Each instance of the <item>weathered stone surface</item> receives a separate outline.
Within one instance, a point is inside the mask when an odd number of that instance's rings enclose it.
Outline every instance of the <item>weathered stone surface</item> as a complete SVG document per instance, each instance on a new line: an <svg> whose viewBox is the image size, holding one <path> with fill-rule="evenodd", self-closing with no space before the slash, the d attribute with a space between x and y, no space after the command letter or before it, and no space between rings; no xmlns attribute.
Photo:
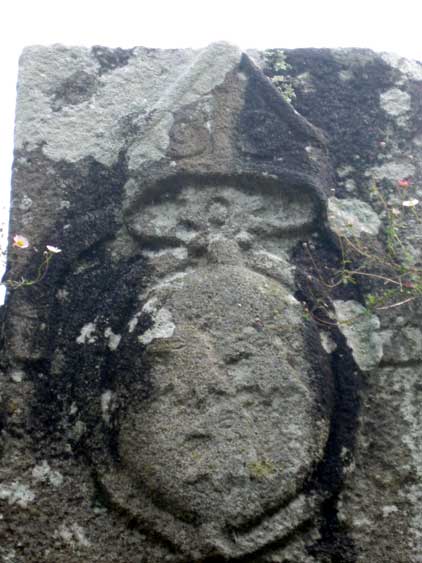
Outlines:
<svg viewBox="0 0 422 563"><path fill-rule="evenodd" d="M22 54L18 93L11 232L28 237L29 249L10 248L7 281L36 279L36 283L9 290L3 316L0 393L0 558L6 562L190 563L228 561L320 563L340 561L353 563L418 562L421 554L421 424L418 408L422 352L418 269L420 265L420 221L416 209L402 206L404 200L421 198L422 72L420 64L362 50L300 50L243 54L235 47L220 42L200 51L180 50L32 47ZM44 276L37 276L46 244L60 247ZM392 249L400 240L396 271L391 265Z"/></svg>
<svg viewBox="0 0 422 563"><path fill-rule="evenodd" d="M346 198L340 199L332 197L328 199L328 221L331 230L341 236L359 238L363 235L367 235L376 236L379 232L381 226L381 222L378 216L369 205L362 201L354 198Z"/></svg>
<svg viewBox="0 0 422 563"><path fill-rule="evenodd" d="M347 301L335 300L333 303L340 330L344 335L350 348L351 348L354 360L361 370L365 372L377 367L383 356L383 339L379 333L380 323L379 319L376 315L368 314L363 305L355 301Z"/></svg>

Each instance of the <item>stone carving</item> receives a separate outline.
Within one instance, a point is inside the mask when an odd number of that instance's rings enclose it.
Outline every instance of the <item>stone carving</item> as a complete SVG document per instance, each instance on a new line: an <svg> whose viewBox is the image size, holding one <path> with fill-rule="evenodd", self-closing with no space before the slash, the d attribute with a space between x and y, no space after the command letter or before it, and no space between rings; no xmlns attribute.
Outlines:
<svg viewBox="0 0 422 563"><path fill-rule="evenodd" d="M329 429L329 413L320 408L330 395L330 381L323 381L327 374L306 359L306 339L302 307L293 294L294 279L287 255L301 234L311 229L316 220L316 207L308 193L289 192L273 181L259 188L245 176L238 186L188 183L175 191L150 192L151 201L146 200L127 217L129 233L136 237L152 270L150 283L140 296L140 308L128 322L129 330L145 348L151 390L146 401L132 400L119 417L119 464L100 476L113 501L196 560L212 555L238 557L291 534L313 512L314 499L303 496L305 482L323 456ZM137 326L147 317L150 326L139 333Z"/></svg>
<svg viewBox="0 0 422 563"><path fill-rule="evenodd" d="M327 289L323 274L344 261L334 233L352 233L358 243L381 248L386 214L368 194L374 178L394 205L398 179L416 186L421 171L419 122L415 113L420 104L421 65L363 51L292 50L287 56L289 87L295 89L294 109L259 68L261 55L250 56L227 44L215 44L199 51L46 47L32 47L22 55L18 94L11 233L28 237L28 251L11 248L7 278L18 279L36 271L43 244L61 247L42 282L9 293L3 310L0 399L0 560L12 562L190 563L228 561L320 563L417 562L420 554L420 424L417 414L420 362L420 306L415 298L411 306L375 311L350 324L348 313L365 311L366 296L375 289L364 280ZM417 262L420 224L410 216L405 242ZM265 68L272 79L276 69Z"/></svg>

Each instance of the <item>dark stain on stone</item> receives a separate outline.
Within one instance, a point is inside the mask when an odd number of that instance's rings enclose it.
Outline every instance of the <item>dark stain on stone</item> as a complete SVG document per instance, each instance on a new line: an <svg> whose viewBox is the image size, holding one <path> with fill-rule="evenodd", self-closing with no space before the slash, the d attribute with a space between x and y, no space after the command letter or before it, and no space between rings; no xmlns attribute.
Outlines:
<svg viewBox="0 0 422 563"><path fill-rule="evenodd" d="M314 478L327 496L322 502L321 511L320 539L313 545L309 547L309 553L319 561L328 561L332 563L355 563L356 559L355 546L346 526L342 524L338 516L338 504L344 481L344 471L353 458L360 406L359 394L362 387L362 375L353 358L344 338L337 329L336 340L337 348L332 355L332 368L335 384L335 400L331 423L331 427L324 458L320 465L316 470Z"/></svg>
<svg viewBox="0 0 422 563"><path fill-rule="evenodd" d="M316 263L338 270L340 266L338 252L329 239L322 237L319 242L315 241L312 260L304 245L299 245L295 253L297 293L296 297L305 304L310 312L310 323L328 332L337 347L331 355L331 367L333 391L330 430L323 459L318 465L309 479L306 488L309 493L316 490L320 492L323 498L321 508L320 539L308 548L309 554L315 557L317 561L332 563L355 563L356 559L355 547L347 529L338 518L338 501L343 488L345 467L353 460L360 407L360 391L363 385L362 373L354 361L352 353L339 329L328 315L332 298L361 300L359 288L352 285L339 287L335 296L320 281L321 272L316 271ZM320 306L323 301L327 306Z"/></svg>
<svg viewBox="0 0 422 563"><path fill-rule="evenodd" d="M330 157L335 168L343 166L353 166L354 171L352 176L360 191L359 196L365 200L369 199L366 188L368 179L365 173L372 166L379 165L380 143L388 139L388 128L396 126L394 120L384 112L380 105L380 94L394 86L397 72L377 56L368 57L367 62L354 63L346 57L342 60L335 57L331 49L297 49L284 51L287 61L291 67L289 71L294 79L305 73L309 73L313 88L300 87L300 80L295 88L296 97L294 101L294 107L315 125L323 130L327 137ZM336 196L347 195L341 185L337 185ZM347 72L348 79L341 79L341 72ZM361 51L363 57L367 51L356 50L356 59Z"/></svg>
<svg viewBox="0 0 422 563"><path fill-rule="evenodd" d="M241 112L238 126L239 138L239 148L244 154L251 155L258 159L275 160L280 168L308 172L310 165L305 148L306 144L311 143L324 149L325 140L322 134L301 116L295 113L291 105L287 103L263 75L255 70L248 58L243 57L240 69L249 75L248 85L246 89L244 108ZM282 161L276 160L282 156Z"/></svg>
<svg viewBox="0 0 422 563"><path fill-rule="evenodd" d="M67 78L54 90L51 105L53 111L59 111L63 109L63 107L77 105L89 100L94 94L98 87L98 82L97 77L82 70L81 71L77 71Z"/></svg>
<svg viewBox="0 0 422 563"><path fill-rule="evenodd" d="M113 262L108 246L121 226L121 214L123 186L127 179L127 168L124 152L113 166L107 167L89 157L75 164L64 162L53 163L37 152L28 159L39 161L39 169L49 169L49 177L40 184L53 186L60 180L62 198L67 200L68 205L56 214L56 222L45 241L40 241L40 248L54 239L62 250L61 255L51 262L48 273L43 282L25 289L25 298L32 297L39 305L47 329L32 336L35 343L45 351L43 360L29 363L26 369L34 385L35 393L31 417L31 434L36 435L35 446L41 450L47 447L57 449L65 456L66 443L70 443L75 453L86 457L87 453L106 451L113 460L118 458L116 420L112 415L110 426L106 428L103 422L100 401L101 394L106 390L120 393L118 403L123 404L132 394L127 390L142 372L143 387L135 390L139 399L139 392L146 396L148 392L148 379L143 363L142 347L137 340L137 334L150 327L150 318L141 319L133 337L127 336L127 324L136 309L137 296L144 286L147 273L145 261L139 256ZM126 335L117 354L108 348L104 332L109 328L116 334ZM93 343L77 343L81 328L89 322L95 323L96 329ZM26 167L16 171L20 181L29 181ZM74 430L77 421L85 426L84 436L76 436ZM37 264L30 264L25 274L30 280L36 272ZM61 290L66 297L58 297Z"/></svg>
<svg viewBox="0 0 422 563"><path fill-rule="evenodd" d="M134 49L126 49L118 48L114 49L102 46L94 46L92 49L92 53L100 65L100 75L111 72L117 68L127 65L134 53Z"/></svg>

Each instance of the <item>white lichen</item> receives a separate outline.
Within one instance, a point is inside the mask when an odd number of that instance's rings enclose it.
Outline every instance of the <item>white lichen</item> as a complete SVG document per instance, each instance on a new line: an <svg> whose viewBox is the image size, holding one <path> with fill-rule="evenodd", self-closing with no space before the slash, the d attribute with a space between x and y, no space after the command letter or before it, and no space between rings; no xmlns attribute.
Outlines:
<svg viewBox="0 0 422 563"><path fill-rule="evenodd" d="M320 338L321 344L324 350L329 354L330 354L336 350L337 346L336 342L325 332L324 331L320 331Z"/></svg>
<svg viewBox="0 0 422 563"><path fill-rule="evenodd" d="M65 523L62 523L54 535L62 539L66 543L74 547L83 547L87 548L91 546L90 542L87 538L84 529L80 525L75 522L69 525Z"/></svg>
<svg viewBox="0 0 422 563"><path fill-rule="evenodd" d="M164 257L169 255L177 259L182 260L186 259L188 255L187 247L175 247L158 250L154 251L150 250L146 250L141 253L148 258L157 258Z"/></svg>
<svg viewBox="0 0 422 563"><path fill-rule="evenodd" d="M172 320L171 312L165 308L159 308L158 301L155 296L145 303L141 311L150 315L153 325L142 335L138 337L139 343L148 344L156 339L161 339L170 338L174 333L176 327Z"/></svg>
<svg viewBox="0 0 422 563"><path fill-rule="evenodd" d="M395 505L386 505L382 507L382 512L384 519L392 514L399 512L399 508Z"/></svg>
<svg viewBox="0 0 422 563"><path fill-rule="evenodd" d="M139 317L141 316L142 312L140 311L136 313L129 322L128 325L128 329L129 333L132 333L135 329L139 321Z"/></svg>
<svg viewBox="0 0 422 563"><path fill-rule="evenodd" d="M110 390L108 390L101 394L101 405L102 417L105 423L110 424L111 414L114 409L114 405L113 401L114 397L114 393Z"/></svg>
<svg viewBox="0 0 422 563"><path fill-rule="evenodd" d="M342 199L332 197L328 199L328 220L330 228L336 233L345 237L360 237L364 234L374 236L378 234L381 224L381 222L378 216L369 205L362 201L354 198Z"/></svg>
<svg viewBox="0 0 422 563"><path fill-rule="evenodd" d="M369 314L363 305L353 300L346 301L338 300L333 301L339 328L345 337L348 345L352 351L353 358L361 370L365 372L377 367L383 355L383 340L379 332L380 324L379 318L375 315Z"/></svg>
<svg viewBox="0 0 422 563"><path fill-rule="evenodd" d="M403 158L404 159L387 162L380 166L374 167L367 171L365 175L374 179L375 180L380 180L387 179L395 183L402 179L414 176L416 171L415 165Z"/></svg>
<svg viewBox="0 0 422 563"><path fill-rule="evenodd" d="M9 505L16 505L22 508L27 508L28 504L32 503L35 499L35 494L27 485L23 484L18 481L15 481L9 484L4 484L0 485L0 500L7 500Z"/></svg>
<svg viewBox="0 0 422 563"><path fill-rule="evenodd" d="M69 293L67 290L63 289L59 289L56 293L56 296L59 301L62 302L66 301L69 295Z"/></svg>
<svg viewBox="0 0 422 563"><path fill-rule="evenodd" d="M117 334L114 333L110 327L107 327L104 332L104 336L108 339L108 346L111 351L115 351L119 345L119 344L121 340L121 335Z"/></svg>
<svg viewBox="0 0 422 563"><path fill-rule="evenodd" d="M95 322L90 322L86 324L81 328L81 330L80 334L75 341L79 344L85 344L90 343L90 344L95 342L97 338L95 337L96 326Z"/></svg>
<svg viewBox="0 0 422 563"><path fill-rule="evenodd" d="M422 64L415 60L405 58L398 55L394 53L382 53L381 56L384 61L389 65L394 68L398 70L403 74L405 78L418 81L422 81Z"/></svg>
<svg viewBox="0 0 422 563"><path fill-rule="evenodd" d="M32 472L32 476L35 481L42 482L49 482L52 486L57 487L61 486L63 483L63 478L62 474L58 471L52 470L50 466L46 460L43 460L43 462L33 468Z"/></svg>
<svg viewBox="0 0 422 563"><path fill-rule="evenodd" d="M394 117L402 116L410 111L411 107L411 99L410 95L406 92L398 88L392 88L380 94L380 104L383 109L390 115Z"/></svg>
<svg viewBox="0 0 422 563"><path fill-rule="evenodd" d="M172 320L172 316L170 311L165 308L160 308L153 316L153 324L152 328L148 329L144 334L138 337L139 342L144 344L148 344L156 339L162 339L171 338L173 335L176 327Z"/></svg>
<svg viewBox="0 0 422 563"><path fill-rule="evenodd" d="M339 177L340 179L345 178L351 175L355 172L355 170L352 166L346 165L347 166L343 166L336 169L337 174Z"/></svg>
<svg viewBox="0 0 422 563"><path fill-rule="evenodd" d="M23 370L19 369L15 369L13 370L12 370L10 375L11 379L14 383L20 383L23 381L25 374L25 373Z"/></svg>
<svg viewBox="0 0 422 563"><path fill-rule="evenodd" d="M2 563L17 563L16 556L16 550L12 549L10 549L2 555Z"/></svg>

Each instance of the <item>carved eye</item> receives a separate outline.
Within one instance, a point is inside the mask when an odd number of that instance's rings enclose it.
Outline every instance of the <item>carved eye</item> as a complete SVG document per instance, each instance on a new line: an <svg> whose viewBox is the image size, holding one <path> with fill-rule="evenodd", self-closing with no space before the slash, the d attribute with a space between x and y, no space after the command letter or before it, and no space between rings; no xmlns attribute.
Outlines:
<svg viewBox="0 0 422 563"><path fill-rule="evenodd" d="M206 208L208 221L210 225L220 226L226 223L227 219L229 215L229 210L230 202L226 198L219 196L212 196L209 201Z"/></svg>
<svg viewBox="0 0 422 563"><path fill-rule="evenodd" d="M208 219L211 224L218 225L223 225L226 221L229 215L227 207L221 203L215 201L210 207L208 211Z"/></svg>
<svg viewBox="0 0 422 563"><path fill-rule="evenodd" d="M182 216L179 221L178 223L178 227L182 227L184 229L188 230L197 231L200 229L201 225L191 217L184 217Z"/></svg>

